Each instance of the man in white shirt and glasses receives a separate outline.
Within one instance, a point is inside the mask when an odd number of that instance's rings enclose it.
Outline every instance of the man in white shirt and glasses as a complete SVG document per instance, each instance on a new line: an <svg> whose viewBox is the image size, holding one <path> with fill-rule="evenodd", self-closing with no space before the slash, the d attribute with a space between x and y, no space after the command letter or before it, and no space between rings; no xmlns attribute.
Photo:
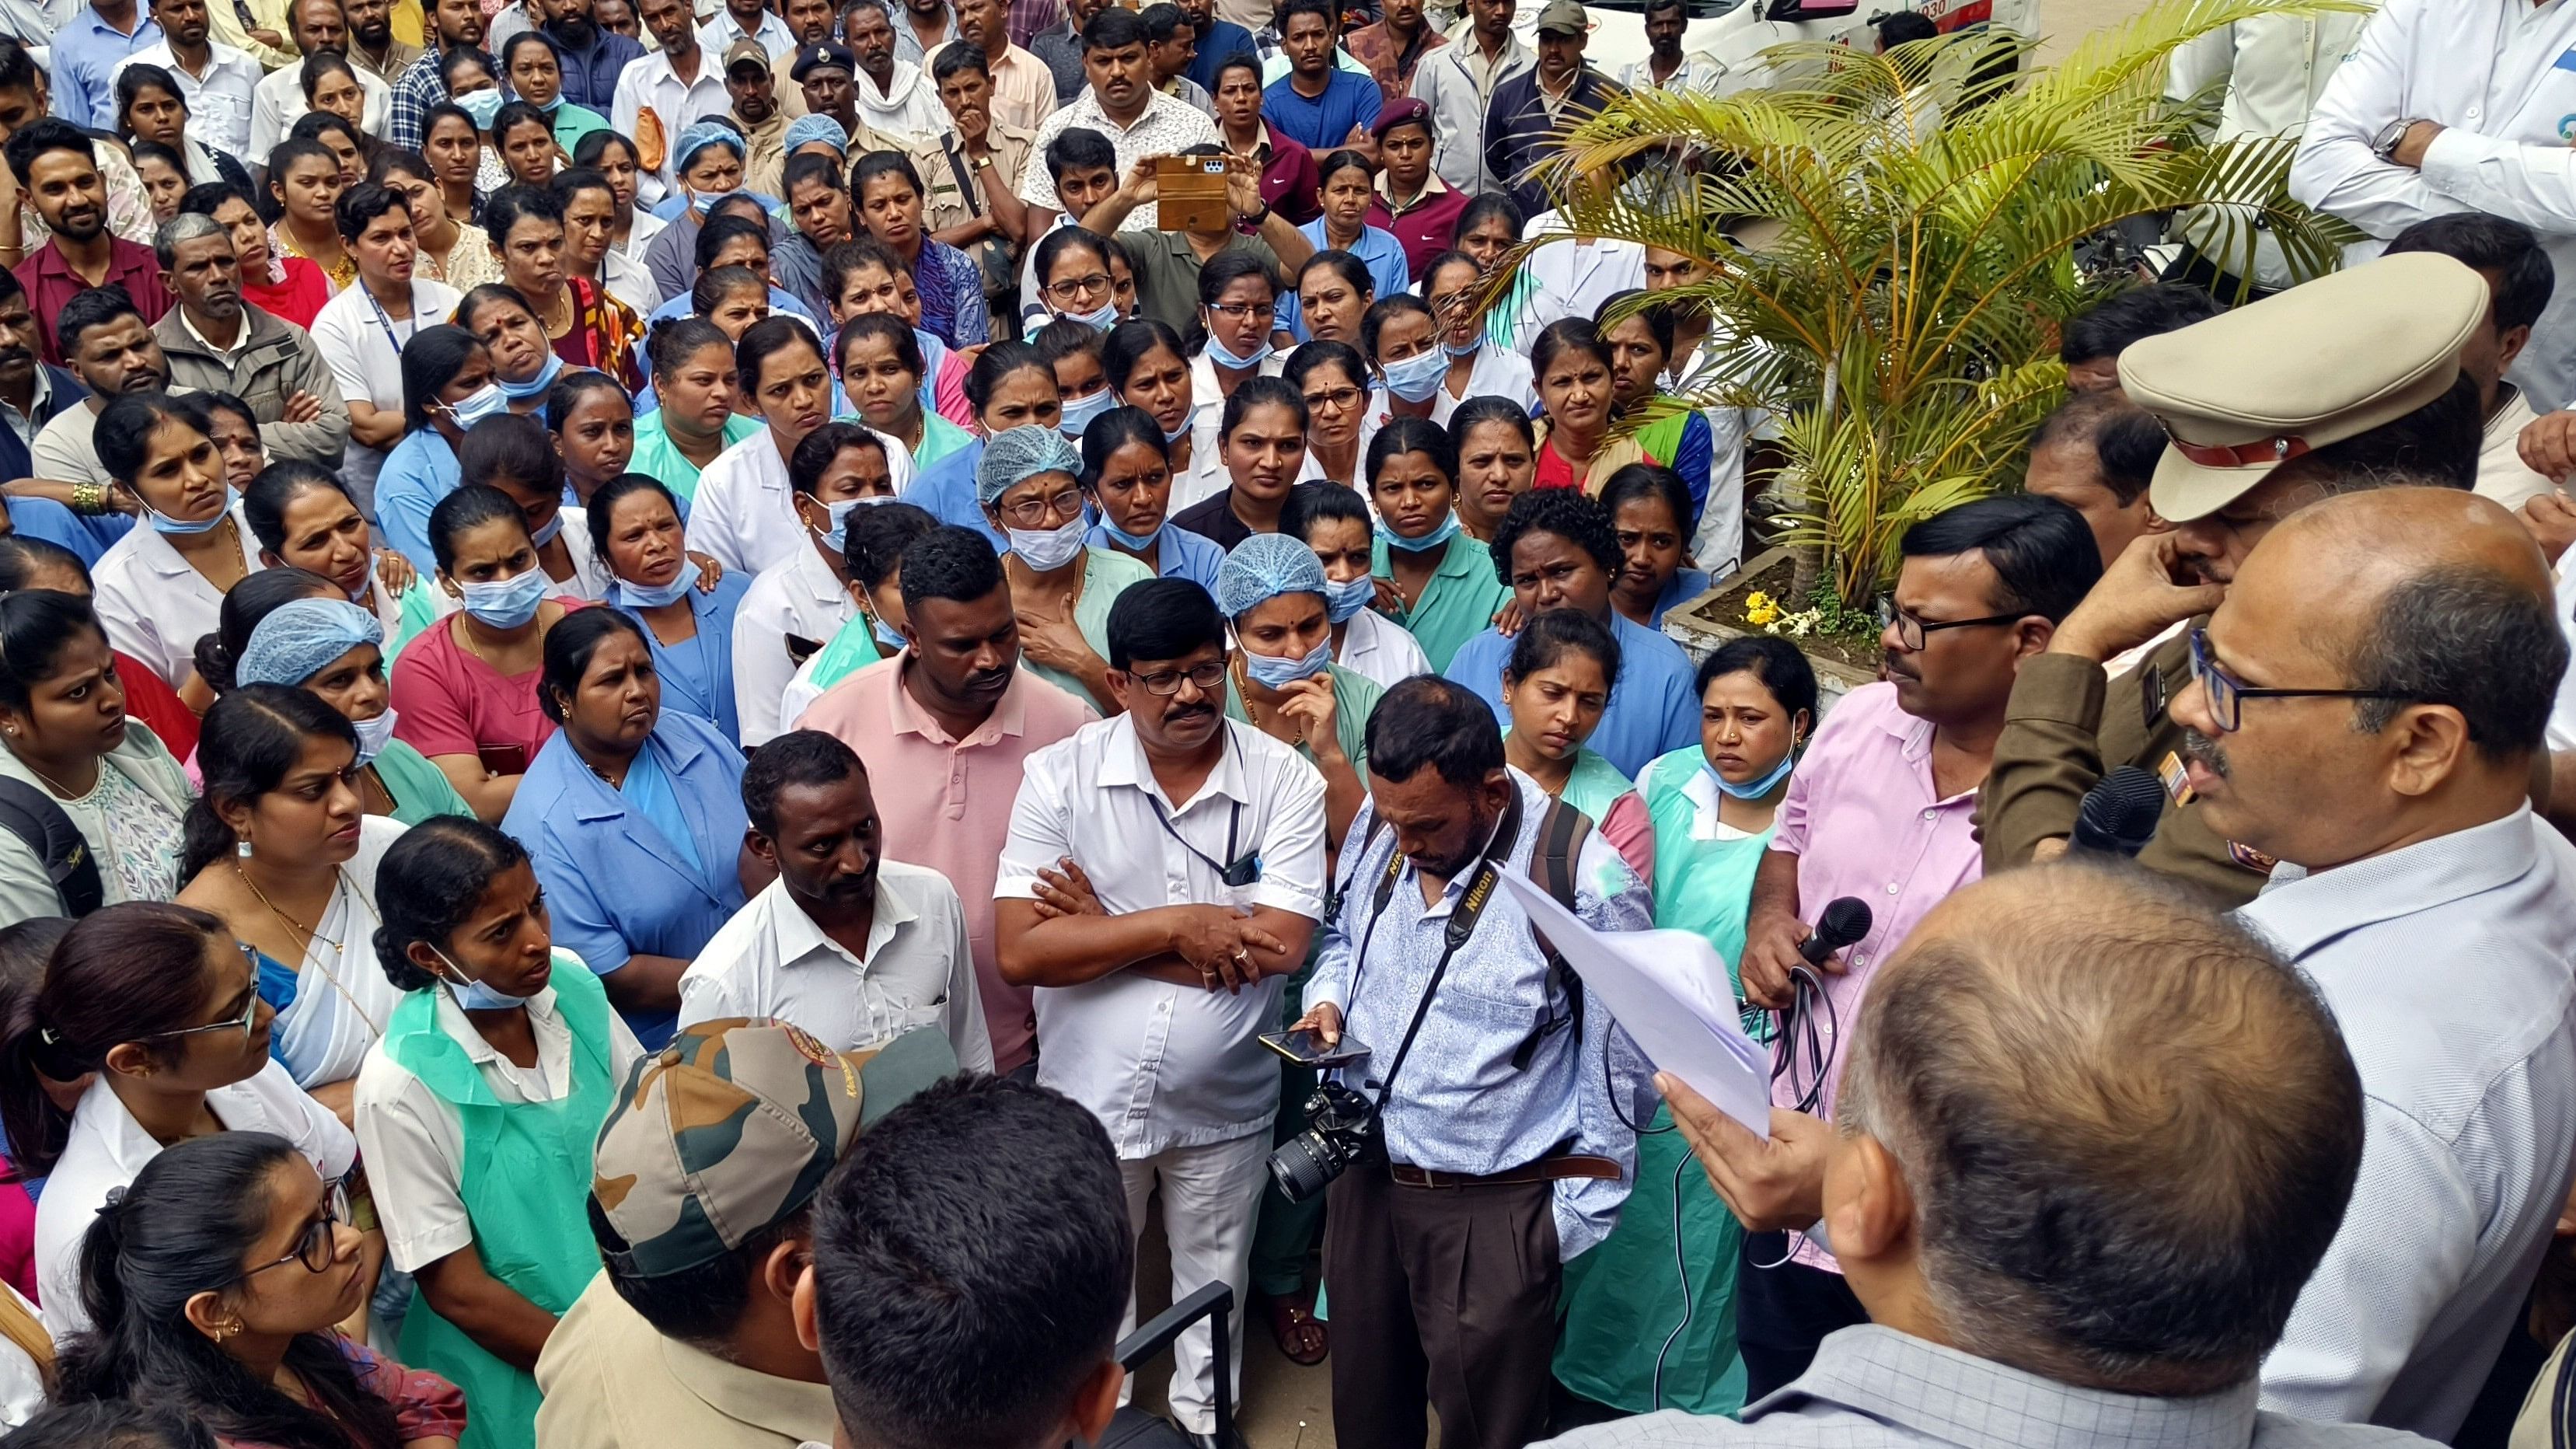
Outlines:
<svg viewBox="0 0 2576 1449"><path fill-rule="evenodd" d="M1160 1187L1176 1299L1210 1281L1228 1282L1241 1303L1279 1091L1280 1062L1255 1037L1277 1025L1282 978L1300 967L1326 900L1324 779L1291 747L1226 717L1227 629L1214 601L1200 585L1174 577L1130 585L1108 616L1109 687L1123 711L1029 757L995 888L996 949L1003 978L1035 990L1039 1082L1083 1102L1105 1125L1118 1151L1132 1222L1142 1224L1148 1195ZM1212 1446L1215 1363L1204 1325L1180 1338L1168 1401L1181 1430ZM1222 1370L1239 1383L1241 1336Z"/></svg>

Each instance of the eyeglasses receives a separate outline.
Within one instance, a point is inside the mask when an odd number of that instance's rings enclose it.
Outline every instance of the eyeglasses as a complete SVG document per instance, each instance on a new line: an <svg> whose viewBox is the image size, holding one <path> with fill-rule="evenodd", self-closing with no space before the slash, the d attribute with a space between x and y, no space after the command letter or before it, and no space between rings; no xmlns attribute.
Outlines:
<svg viewBox="0 0 2576 1449"><path fill-rule="evenodd" d="M328 1271L336 1257L336 1226L351 1221L351 1208L345 1182L333 1181L322 1214L309 1225L293 1251L282 1257L249 1269L242 1276L244 1280L276 1267L299 1262L312 1274Z"/></svg>
<svg viewBox="0 0 2576 1449"><path fill-rule="evenodd" d="M2204 690L2215 729L2221 733L2234 733L2241 724L2241 701L2248 699L2273 698L2333 698L2411 700L2413 696L2389 690L2259 688L2247 686L2225 671L2212 654L2205 628L2194 628L2189 635L2191 677Z"/></svg>
<svg viewBox="0 0 2576 1449"><path fill-rule="evenodd" d="M1012 504L996 506L996 511L1006 522L1025 528L1045 527L1051 519L1059 522L1079 517L1085 504L1082 491L1078 486L1066 488L1042 499L1023 499Z"/></svg>
<svg viewBox="0 0 2576 1449"><path fill-rule="evenodd" d="M247 993L240 1015L201 1025L150 1034L149 1039L157 1040L230 1030L237 1031L246 1039L252 1034L260 999L255 989ZM258 967L257 949L246 942L237 942L236 947L251 966L255 980Z"/></svg>
<svg viewBox="0 0 2576 1449"><path fill-rule="evenodd" d="M1209 310L1237 321L1249 319L1271 319L1275 314L1275 304L1266 302L1262 303L1223 303L1209 304Z"/></svg>
<svg viewBox="0 0 2576 1449"><path fill-rule="evenodd" d="M1304 394L1304 400L1310 410L1318 410L1329 407L1337 411L1346 411L1358 404L1364 394L1357 387L1345 386L1340 388L1308 393Z"/></svg>
<svg viewBox="0 0 2576 1449"><path fill-rule="evenodd" d="M2019 613L1995 615L1963 620L1929 622L1917 618L1896 605L1892 597L1882 595L1878 602L1878 615L1883 627L1892 622L1896 627L1900 646L1908 653L1919 652L1924 648L1927 636L1941 631L1961 628L1991 626L2015 623L2027 615Z"/></svg>
<svg viewBox="0 0 2576 1449"><path fill-rule="evenodd" d="M1044 290L1057 301L1070 304L1088 296L1095 296L1106 292L1112 283L1111 277L1104 273L1061 280L1047 285Z"/></svg>
<svg viewBox="0 0 2576 1449"><path fill-rule="evenodd" d="M1185 670L1170 670L1131 677L1149 694L1167 697L1179 694L1182 682L1186 680L1204 693L1212 694L1225 679L1228 667L1224 658Z"/></svg>

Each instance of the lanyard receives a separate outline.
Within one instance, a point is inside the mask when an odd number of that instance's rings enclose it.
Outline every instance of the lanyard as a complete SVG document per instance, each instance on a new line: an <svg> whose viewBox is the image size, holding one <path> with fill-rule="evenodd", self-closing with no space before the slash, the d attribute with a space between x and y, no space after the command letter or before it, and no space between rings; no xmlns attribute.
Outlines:
<svg viewBox="0 0 2576 1449"><path fill-rule="evenodd" d="M1384 1077L1368 1085L1377 1087L1376 1111L1381 1117L1391 1096L1394 1083L1427 1017L1433 1000L1456 954L1469 940L1485 906L1497 889L1497 849L1506 857L1517 844L1523 806L1516 788L1444 931L1444 950L1427 982L1404 1035ZM1404 861L1400 845L1395 845L1374 893L1373 909L1356 957L1347 1000L1355 1007L1359 998L1357 990L1377 925L1391 901Z"/></svg>
<svg viewBox="0 0 2576 1449"><path fill-rule="evenodd" d="M1242 806L1240 801L1231 802L1226 856L1230 864L1221 864L1206 855L1177 833L1159 800L1149 790L1147 799L1165 833L1191 855L1218 873L1223 884L1229 887L1239 887L1256 883L1260 878L1260 862L1257 853L1237 857L1238 835Z"/></svg>
<svg viewBox="0 0 2576 1449"><path fill-rule="evenodd" d="M373 313L398 359L406 340L396 335L389 315L364 284L360 281L357 285ZM410 320L412 333L415 338L420 324L416 307Z"/></svg>

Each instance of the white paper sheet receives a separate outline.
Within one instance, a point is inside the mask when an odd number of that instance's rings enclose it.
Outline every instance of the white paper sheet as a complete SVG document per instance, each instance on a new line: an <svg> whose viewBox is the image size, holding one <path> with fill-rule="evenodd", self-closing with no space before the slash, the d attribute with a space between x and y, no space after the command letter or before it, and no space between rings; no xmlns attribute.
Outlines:
<svg viewBox="0 0 2576 1449"><path fill-rule="evenodd" d="M1497 879L1659 1070L1671 1073L1758 1136L1768 1140L1769 1054L1744 1033L1722 960L1704 937L1685 931L1595 932L1519 872L1505 871Z"/></svg>

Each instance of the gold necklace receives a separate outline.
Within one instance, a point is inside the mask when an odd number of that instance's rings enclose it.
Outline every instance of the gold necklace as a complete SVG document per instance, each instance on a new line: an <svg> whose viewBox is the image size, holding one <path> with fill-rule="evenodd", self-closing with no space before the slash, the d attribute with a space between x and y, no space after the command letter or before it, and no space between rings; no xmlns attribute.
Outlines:
<svg viewBox="0 0 2576 1449"><path fill-rule="evenodd" d="M542 323L549 338L559 338L569 334L573 326L575 309L573 303L571 288L567 282L559 291L560 307L563 318L560 328L554 323L551 313Z"/></svg>
<svg viewBox="0 0 2576 1449"><path fill-rule="evenodd" d="M1231 666L1237 693L1253 723L1269 733L1257 711L1267 708L1257 704L1250 692L1247 667L1242 653L1239 649ZM1268 712L1274 721L1283 720L1293 722L1296 727L1295 737L1288 742L1295 746L1303 746L1305 742L1305 721L1270 708Z"/></svg>
<svg viewBox="0 0 2576 1449"><path fill-rule="evenodd" d="M269 911L292 930L304 936L309 954L311 942L318 940L330 946L334 952L346 953L343 941L319 935L318 929L307 926L275 905L235 861L233 868L237 877ZM369 1029L373 1039L380 1039L384 1035L382 1026L368 1014L327 963L315 959L314 964L329 985ZM340 890L350 888L345 872L335 867L334 899ZM363 894L354 892L372 916L376 913Z"/></svg>

